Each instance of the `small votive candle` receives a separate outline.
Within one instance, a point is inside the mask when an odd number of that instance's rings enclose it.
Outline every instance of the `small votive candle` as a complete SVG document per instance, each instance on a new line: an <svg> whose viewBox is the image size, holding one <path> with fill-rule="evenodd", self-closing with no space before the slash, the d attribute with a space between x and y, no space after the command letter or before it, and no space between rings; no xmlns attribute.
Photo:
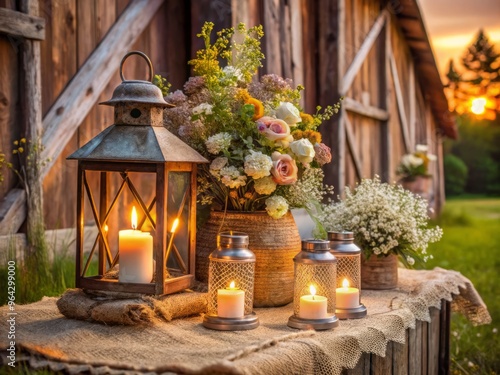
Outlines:
<svg viewBox="0 0 500 375"><path fill-rule="evenodd" d="M235 284L233 280L230 284L229 288L223 289L219 289L217 295L217 313L219 317L226 318L241 318L244 316L245 298L245 291L235 288Z"/></svg>
<svg viewBox="0 0 500 375"><path fill-rule="evenodd" d="M342 287L336 289L336 307L340 309L347 309L356 308L360 306L359 299L359 289L357 288L349 287L349 282L345 277L342 283Z"/></svg>
<svg viewBox="0 0 500 375"><path fill-rule="evenodd" d="M300 297L299 318L312 320L323 319L327 317L327 298L323 296L316 296L316 289L311 284L310 289L311 294L302 296Z"/></svg>

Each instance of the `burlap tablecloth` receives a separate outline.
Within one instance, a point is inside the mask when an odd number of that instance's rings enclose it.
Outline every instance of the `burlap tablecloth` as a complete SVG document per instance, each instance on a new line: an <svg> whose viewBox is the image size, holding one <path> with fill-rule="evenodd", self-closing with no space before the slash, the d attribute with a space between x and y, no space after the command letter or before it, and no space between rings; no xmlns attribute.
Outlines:
<svg viewBox="0 0 500 375"><path fill-rule="evenodd" d="M56 298L46 298L39 302L17 307L16 343L22 354L18 354L17 359L26 361L34 368L47 366L56 371L63 370L73 373L87 372L98 374L173 373L202 374L339 374L343 368L353 368L364 351L384 356L388 340L404 344L406 328L414 328L416 320L430 321L429 307L440 308L442 299L452 302L454 310L463 313L474 324L485 324L491 321L487 308L469 280L457 272L438 269L430 271L415 271L399 269L399 289L388 291L362 291L362 301L368 309L368 316L364 319L341 321L339 327L330 331L300 331L287 327L287 321L292 312L292 305L276 308L256 309L261 325L253 331L225 332L207 330L201 324L203 317L199 316L136 326L112 326L65 318L57 311ZM1 331L6 332L7 306L0 307L3 318L0 323ZM3 334L0 338L0 347L8 347L7 337Z"/></svg>

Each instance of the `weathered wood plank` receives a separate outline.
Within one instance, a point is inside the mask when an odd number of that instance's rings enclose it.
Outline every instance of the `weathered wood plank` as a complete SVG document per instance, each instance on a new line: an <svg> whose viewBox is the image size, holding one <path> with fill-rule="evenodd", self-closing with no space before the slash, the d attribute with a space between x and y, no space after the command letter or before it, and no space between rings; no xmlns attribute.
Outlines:
<svg viewBox="0 0 500 375"><path fill-rule="evenodd" d="M403 137L404 144L406 152L410 152L411 148L411 144L408 131L408 122L406 112L404 105L404 100L398 73L396 63L393 52L391 46L388 58L389 58L390 67L391 73L393 80L394 88L396 96L396 101Z"/></svg>
<svg viewBox="0 0 500 375"><path fill-rule="evenodd" d="M388 375L392 374L393 348L393 342L389 341L387 344L385 357L381 357L377 355L372 355L372 360L371 375Z"/></svg>
<svg viewBox="0 0 500 375"><path fill-rule="evenodd" d="M428 325L428 375L439 375L439 357L440 329L440 324L439 309L432 307L430 310L431 321Z"/></svg>
<svg viewBox="0 0 500 375"><path fill-rule="evenodd" d="M45 40L45 19L40 17L31 15L16 11L4 8L0 8L0 33L4 33L14 37L20 37L37 40Z"/></svg>
<svg viewBox="0 0 500 375"><path fill-rule="evenodd" d="M0 235L8 235L17 232L21 226L26 216L26 195L24 189L12 189L0 203Z"/></svg>
<svg viewBox="0 0 500 375"><path fill-rule="evenodd" d="M43 120L44 130L43 143L46 147L42 155L44 159L51 158L42 171L42 178L47 174L62 150L61 144L66 144L76 131L79 124L92 108L95 102L110 80L118 67L122 57L144 30L164 0L136 0L131 2L101 43L95 50L58 98Z"/></svg>
<svg viewBox="0 0 500 375"><path fill-rule="evenodd" d="M53 251L49 251L49 260L52 261L54 256L63 256L68 255L72 258L76 251L76 231L73 227L68 229L48 230L45 233L46 242ZM24 255L24 251L27 245L26 235L22 233L17 234L0 236L0 262L4 263L3 261L11 258L15 253L15 259L20 262L23 260ZM93 226L85 227L83 239L84 241L84 252L87 253L91 250L98 233L97 227Z"/></svg>
<svg viewBox="0 0 500 375"><path fill-rule="evenodd" d="M348 69L343 77L342 83L340 87L340 92L343 96L347 93L367 56L374 44L377 38L385 23L389 13L385 8L379 16L364 40L360 48L356 54Z"/></svg>
<svg viewBox="0 0 500 375"><path fill-rule="evenodd" d="M417 125L416 120L416 98L415 89L416 91L415 76L414 63L412 59L410 59L408 69L408 88L409 112L409 122L408 120L410 144L415 147L416 141L416 129Z"/></svg>
<svg viewBox="0 0 500 375"><path fill-rule="evenodd" d="M406 334L405 343L403 344L393 342L393 352L392 375L404 375L408 374L409 356L414 354L409 354L409 329L407 329Z"/></svg>
<svg viewBox="0 0 500 375"><path fill-rule="evenodd" d="M264 64L266 73L272 73L280 75L283 75L282 66L281 45L282 41L280 39L280 26L281 22L280 11L280 0L270 0L263 2L264 26L266 33L265 39L263 44L266 58Z"/></svg>
<svg viewBox="0 0 500 375"><path fill-rule="evenodd" d="M389 114L386 110L372 106L363 104L354 99L346 96L342 102L343 107L347 110L354 113L367 117L382 121L387 121L389 117Z"/></svg>
<svg viewBox="0 0 500 375"><path fill-rule="evenodd" d="M391 20L391 16L388 16L384 28L384 30L379 39L378 60L378 69L380 78L379 85L379 105L388 112L393 103L390 102L392 97L389 89L390 69L389 62L387 58L389 54L391 41L390 36ZM381 166L382 172L381 179L385 182L389 182L392 180L393 166L392 160L393 150L391 131L391 122L388 115L388 119L381 123Z"/></svg>
<svg viewBox="0 0 500 375"><path fill-rule="evenodd" d="M440 326L439 359L439 374L448 375L450 371L450 340L451 306L450 301L442 300L440 316Z"/></svg>
<svg viewBox="0 0 500 375"><path fill-rule="evenodd" d="M343 375L361 375L370 374L371 362L371 354L369 353L362 353L362 354L355 368L351 369L346 369L343 371Z"/></svg>
<svg viewBox="0 0 500 375"><path fill-rule="evenodd" d="M358 179L362 179L362 164L360 160L359 153L358 149L356 145L356 137L353 131L353 127L348 115L346 113L343 118L344 124L347 143L349 148L350 152L355 168Z"/></svg>
<svg viewBox="0 0 500 375"><path fill-rule="evenodd" d="M304 80L303 45L302 37L303 39L302 27L301 0L290 0L289 2L291 21L291 47L292 51L291 60L292 78L295 84L304 84ZM301 105L304 105L304 99L302 99Z"/></svg>
<svg viewBox="0 0 500 375"><path fill-rule="evenodd" d="M415 329L409 329L408 350L409 354L408 373L410 375L418 375L422 374L421 362L422 354L422 322L417 320L415 323Z"/></svg>
<svg viewBox="0 0 500 375"><path fill-rule="evenodd" d="M429 323L427 322L421 322L421 335L422 345L420 361L421 371L422 375L427 375L428 373L428 366L429 344L428 337Z"/></svg>
<svg viewBox="0 0 500 375"><path fill-rule="evenodd" d="M345 21L344 0L327 0L317 5L318 19L318 32L321 36L317 42L318 58L318 96L319 104L323 107L338 99L340 80L343 74L343 59L338 58L339 53L344 50L344 25ZM345 113L340 112L339 116L335 116L323 125L320 129L324 143L332 147L333 163L325 165L325 182L336 187L336 193L340 195L344 189L345 183L345 132L344 125L341 120Z"/></svg>

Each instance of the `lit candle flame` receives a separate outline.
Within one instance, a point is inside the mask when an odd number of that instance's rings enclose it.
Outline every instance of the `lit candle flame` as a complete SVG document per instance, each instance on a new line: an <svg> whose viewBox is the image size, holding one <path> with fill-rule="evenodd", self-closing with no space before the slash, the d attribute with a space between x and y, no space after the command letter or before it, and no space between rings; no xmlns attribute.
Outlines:
<svg viewBox="0 0 500 375"><path fill-rule="evenodd" d="M132 227L135 231L137 228L137 221L138 221L137 217L137 213L135 207L136 206L133 206L132 210L131 221L132 223Z"/></svg>
<svg viewBox="0 0 500 375"><path fill-rule="evenodd" d="M107 232L109 231L109 228L107 224L104 226L104 231Z"/></svg>
<svg viewBox="0 0 500 375"><path fill-rule="evenodd" d="M175 233L176 230L179 222L179 220L177 217L174 221L172 226L171 233Z"/></svg>
<svg viewBox="0 0 500 375"><path fill-rule="evenodd" d="M229 288L231 289L235 289L235 282L233 281L231 281Z"/></svg>
<svg viewBox="0 0 500 375"><path fill-rule="evenodd" d="M310 294L314 297L316 293L316 288L312 285L310 285Z"/></svg>
<svg viewBox="0 0 500 375"><path fill-rule="evenodd" d="M342 287L345 288L349 288L349 282L345 277L342 283Z"/></svg>

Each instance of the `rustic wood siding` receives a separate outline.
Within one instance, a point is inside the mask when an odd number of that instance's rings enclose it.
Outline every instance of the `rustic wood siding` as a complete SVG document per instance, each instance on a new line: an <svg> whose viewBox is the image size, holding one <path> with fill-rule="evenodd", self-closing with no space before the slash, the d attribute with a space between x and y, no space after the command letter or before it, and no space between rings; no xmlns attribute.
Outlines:
<svg viewBox="0 0 500 375"><path fill-rule="evenodd" d="M345 94L354 104L368 109L369 114L346 109L322 126L323 139L332 149L334 161L325 167L326 183L335 184L336 193L342 193L344 185L353 185L361 178L379 174L386 181L396 181L395 169L402 155L410 151L419 143L427 143L433 153L442 156L442 148L428 99L424 95L413 59L396 13L386 12L386 1L358 0L231 0L211 1L166 0L148 27L130 50L137 49L149 54L156 72L166 76L176 90L181 88L191 72L187 62L202 45L196 36L205 20L212 20L218 29L243 22L250 26L264 24L266 34L263 40L263 49L266 55L260 74L276 73L306 86L302 105L307 112L314 112L317 104L324 106L335 103L340 95L340 83L375 24L383 25ZM42 110L45 115L53 104L126 8L130 0L40 0L40 16L46 20L45 39L41 43L42 75ZM49 229L75 226L76 176L76 162L66 160L67 155L80 147L113 122L113 108L96 105L83 119L78 130L67 144L44 181L45 213ZM0 146L2 151L10 152L13 140L25 134L16 121L19 116L19 41L0 33ZM444 202L442 160L432 165L436 209ZM140 58L130 58L125 65L125 76L129 79L146 77L147 67ZM392 51L400 85L403 111L399 107L395 85L386 53L387 46ZM117 72L98 100L108 100L120 80ZM0 186L0 199L4 198L16 181L8 171L5 183ZM15 0L0 0L0 7L15 10ZM402 111L408 126L404 133L400 118ZM90 186L96 186L96 178L90 178ZM378 115L370 117L375 111Z"/></svg>

